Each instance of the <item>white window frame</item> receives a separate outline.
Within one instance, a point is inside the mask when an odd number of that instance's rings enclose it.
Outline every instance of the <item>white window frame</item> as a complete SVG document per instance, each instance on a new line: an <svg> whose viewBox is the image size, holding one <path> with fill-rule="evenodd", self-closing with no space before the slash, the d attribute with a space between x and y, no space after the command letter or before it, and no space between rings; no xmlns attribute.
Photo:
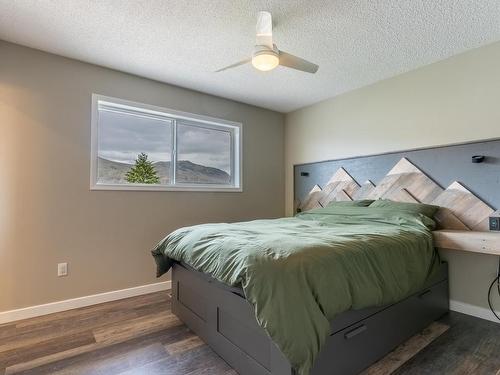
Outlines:
<svg viewBox="0 0 500 375"><path fill-rule="evenodd" d="M242 192L242 123L184 112L97 94L92 94L91 137L90 190L118 190L141 191L196 191L219 192ZM120 184L98 183L98 130L99 106L108 106L131 112L136 111L145 115L172 121L172 151L170 176L173 183L167 185L135 184ZM206 128L229 131L231 135L231 184L207 184L179 183L175 182L177 154L176 124L177 122Z"/></svg>

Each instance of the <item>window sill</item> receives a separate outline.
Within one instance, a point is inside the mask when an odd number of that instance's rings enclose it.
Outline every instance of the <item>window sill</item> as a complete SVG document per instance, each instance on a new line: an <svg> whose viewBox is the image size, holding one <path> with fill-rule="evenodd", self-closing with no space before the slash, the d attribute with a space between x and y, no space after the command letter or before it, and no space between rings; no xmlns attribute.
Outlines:
<svg viewBox="0 0 500 375"><path fill-rule="evenodd" d="M183 186L179 185L175 186L166 186L150 185L146 184L142 185L141 184L133 185L107 184L93 184L90 188L91 191L100 191L98 190L110 191L171 191L206 192L241 192L243 191L242 187L238 187L223 185L187 185Z"/></svg>

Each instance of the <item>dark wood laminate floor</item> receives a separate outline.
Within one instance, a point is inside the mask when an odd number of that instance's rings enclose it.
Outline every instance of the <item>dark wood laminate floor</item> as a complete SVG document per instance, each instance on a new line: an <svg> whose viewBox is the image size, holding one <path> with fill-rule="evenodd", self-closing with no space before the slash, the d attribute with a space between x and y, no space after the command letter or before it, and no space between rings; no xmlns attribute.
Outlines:
<svg viewBox="0 0 500 375"><path fill-rule="evenodd" d="M165 291L26 320L0 326L0 374L93 374L112 375L119 374L134 375L143 374L184 375L235 374L235 372L170 312L170 298ZM452 327L399 369L396 374L495 374L500 368L500 325L453 312L442 320Z"/></svg>

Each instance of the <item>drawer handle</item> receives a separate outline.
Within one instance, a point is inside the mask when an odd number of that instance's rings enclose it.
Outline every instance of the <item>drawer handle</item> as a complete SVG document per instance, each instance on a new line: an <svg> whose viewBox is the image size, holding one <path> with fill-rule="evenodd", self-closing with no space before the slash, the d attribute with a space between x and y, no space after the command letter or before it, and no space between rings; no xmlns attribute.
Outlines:
<svg viewBox="0 0 500 375"><path fill-rule="evenodd" d="M418 298L422 298L421 299L425 297L427 295L431 293L431 290L429 289L425 291L418 295Z"/></svg>
<svg viewBox="0 0 500 375"><path fill-rule="evenodd" d="M367 330L367 326L366 325L362 325L344 334L345 339L350 339L362 333Z"/></svg>

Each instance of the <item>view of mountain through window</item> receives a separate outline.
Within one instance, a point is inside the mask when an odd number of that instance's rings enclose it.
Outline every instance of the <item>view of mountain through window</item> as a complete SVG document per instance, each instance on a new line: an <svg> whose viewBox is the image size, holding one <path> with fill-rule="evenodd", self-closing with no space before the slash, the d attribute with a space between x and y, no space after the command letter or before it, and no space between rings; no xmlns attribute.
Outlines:
<svg viewBox="0 0 500 375"><path fill-rule="evenodd" d="M185 186L183 185L234 186L234 144L236 140L234 127L200 123L145 112L141 113L139 108L115 107L107 103L98 107L97 140L96 185L122 185Z"/></svg>
<svg viewBox="0 0 500 375"><path fill-rule="evenodd" d="M178 124L177 131L177 157L176 182L183 183L204 183L227 184L231 183L230 171L231 167L230 163L231 159L231 136L230 132L226 131L182 124Z"/></svg>
<svg viewBox="0 0 500 375"><path fill-rule="evenodd" d="M127 179L127 174L135 167L141 154L147 155L146 161L151 165L158 179L152 183L165 184L170 184L170 168L172 144L172 122L168 120L161 120L136 116L124 113L101 110L99 114L98 147L98 183L117 184L135 183Z"/></svg>

